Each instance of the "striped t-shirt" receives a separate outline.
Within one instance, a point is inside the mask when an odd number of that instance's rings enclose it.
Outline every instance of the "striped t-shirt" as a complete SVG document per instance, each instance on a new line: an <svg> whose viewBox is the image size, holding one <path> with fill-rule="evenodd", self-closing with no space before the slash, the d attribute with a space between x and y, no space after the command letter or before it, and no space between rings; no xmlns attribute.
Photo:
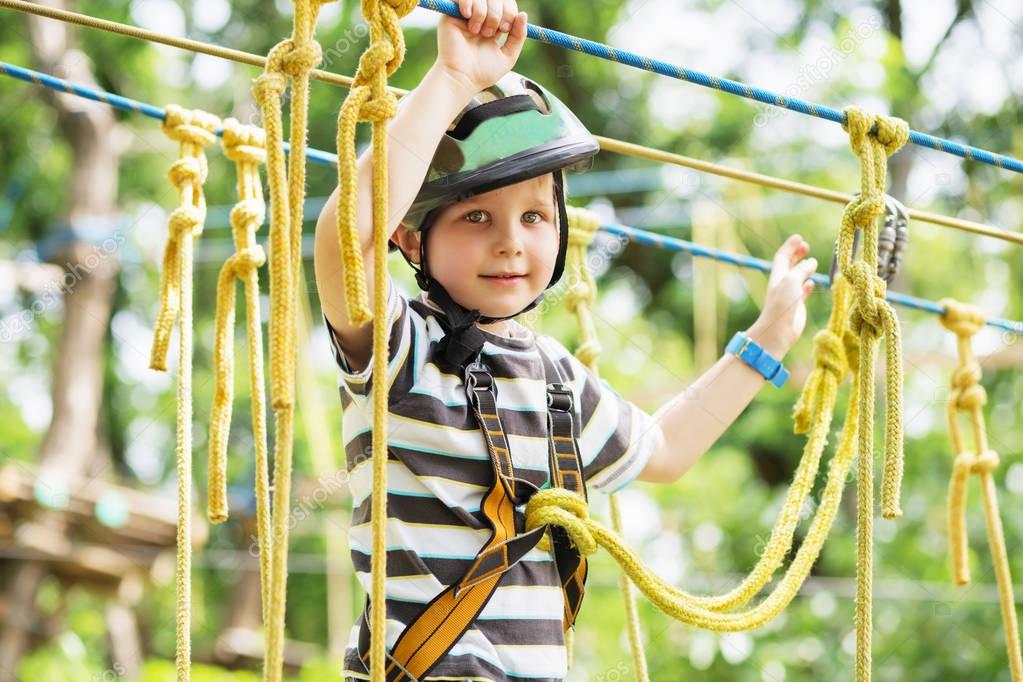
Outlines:
<svg viewBox="0 0 1023 682"><path fill-rule="evenodd" d="M437 594L462 578L492 532L479 506L495 477L482 434L467 402L462 377L443 372L434 361L437 344L445 334L436 316L444 314L422 293L418 299L430 312L423 316L391 285L387 301L390 327L387 504L386 646L389 652L402 632ZM546 382L538 346L547 352L574 393L575 419L580 426L579 451L588 488L612 493L634 479L647 463L654 441L653 419L596 378L554 338L533 334L513 321L514 339L486 332L482 358L497 383L497 404L509 444L516 475L541 488L548 483L548 443L546 433ZM423 680L532 681L562 680L568 672L562 627L563 597L553 554L535 547L502 576L498 587L475 622ZM372 400L370 391L372 360L363 372L351 373L332 330L329 335L339 369L344 439L354 512L348 541L357 578L368 594L370 587L372 465L371 460ZM370 678L358 654L360 627L369 627L365 609L349 635L344 668L346 680ZM519 506L515 516L524 516L524 506Z"/></svg>

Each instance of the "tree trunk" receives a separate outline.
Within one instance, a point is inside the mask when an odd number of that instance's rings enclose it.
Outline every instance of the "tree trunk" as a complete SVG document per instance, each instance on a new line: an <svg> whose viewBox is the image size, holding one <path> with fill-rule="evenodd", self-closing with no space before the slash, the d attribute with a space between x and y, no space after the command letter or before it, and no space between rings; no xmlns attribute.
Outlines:
<svg viewBox="0 0 1023 682"><path fill-rule="evenodd" d="M115 287L117 239L98 247L74 238L53 260L64 269L60 287L64 306L64 320L58 346L53 354L52 395L52 420L40 446L38 460L41 479L59 501L62 490L71 490L85 474L97 470L94 462L102 394L104 347ZM46 101L56 110L61 135L72 146L73 160L68 204L63 219L72 226L85 219L111 221L116 217L118 154L113 148L116 122L108 106L44 89ZM12 682L16 677L17 661L29 645L29 636L38 619L35 606L37 590L48 572L45 563L25 561L14 565L8 592L11 596L10 615L0 631L0 682ZM67 28L58 22L32 17L28 19L29 42L38 68L85 85L96 86L87 56L71 47ZM65 526L59 513L40 520L61 534Z"/></svg>

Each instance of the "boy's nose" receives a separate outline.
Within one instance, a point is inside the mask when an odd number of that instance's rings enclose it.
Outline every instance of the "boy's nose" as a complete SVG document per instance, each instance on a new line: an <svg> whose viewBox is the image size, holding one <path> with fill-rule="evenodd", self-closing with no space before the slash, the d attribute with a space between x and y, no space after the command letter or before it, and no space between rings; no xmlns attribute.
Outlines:
<svg viewBox="0 0 1023 682"><path fill-rule="evenodd" d="M498 220L498 235L494 246L495 252L501 255L514 255L521 254L523 250L523 229L514 218L505 217Z"/></svg>

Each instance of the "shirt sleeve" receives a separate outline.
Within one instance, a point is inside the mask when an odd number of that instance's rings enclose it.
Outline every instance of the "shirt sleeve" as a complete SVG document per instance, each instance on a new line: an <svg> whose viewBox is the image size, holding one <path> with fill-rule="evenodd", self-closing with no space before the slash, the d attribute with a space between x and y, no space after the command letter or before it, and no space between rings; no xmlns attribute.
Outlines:
<svg viewBox="0 0 1023 682"><path fill-rule="evenodd" d="M420 346L427 337L424 319L409 306L407 298L389 280L387 302L388 327L390 331L388 350L388 371L389 403L393 404L406 395L418 378L426 354ZM370 400L373 360L372 355L366 367L360 371L352 371L334 329L324 314L323 319L327 329L332 352L342 380L340 387L347 396L357 403L366 403Z"/></svg>
<svg viewBox="0 0 1023 682"><path fill-rule="evenodd" d="M647 464L657 440L657 425L652 416L620 395L606 382L598 378L576 358L561 347L563 352L558 365L569 372L579 408L580 435L577 441L587 489L610 493L618 491L637 477Z"/></svg>

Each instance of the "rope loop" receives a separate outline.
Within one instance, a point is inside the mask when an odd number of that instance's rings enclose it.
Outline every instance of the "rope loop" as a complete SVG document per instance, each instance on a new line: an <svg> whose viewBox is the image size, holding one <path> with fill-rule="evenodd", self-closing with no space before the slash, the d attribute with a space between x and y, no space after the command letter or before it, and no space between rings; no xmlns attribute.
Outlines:
<svg viewBox="0 0 1023 682"><path fill-rule="evenodd" d="M165 116L161 124L163 131L170 139L183 143L193 144L199 147L205 147L211 145L216 139L215 131L220 127L220 118L206 112L194 110L188 110L178 105L170 104L165 107Z"/></svg>
<svg viewBox="0 0 1023 682"><path fill-rule="evenodd" d="M562 488L553 488L537 492L528 502L526 508L526 527L527 531L540 526L553 524L564 528L573 543L583 555L590 555L597 551L598 545L591 531L587 501L577 494Z"/></svg>

